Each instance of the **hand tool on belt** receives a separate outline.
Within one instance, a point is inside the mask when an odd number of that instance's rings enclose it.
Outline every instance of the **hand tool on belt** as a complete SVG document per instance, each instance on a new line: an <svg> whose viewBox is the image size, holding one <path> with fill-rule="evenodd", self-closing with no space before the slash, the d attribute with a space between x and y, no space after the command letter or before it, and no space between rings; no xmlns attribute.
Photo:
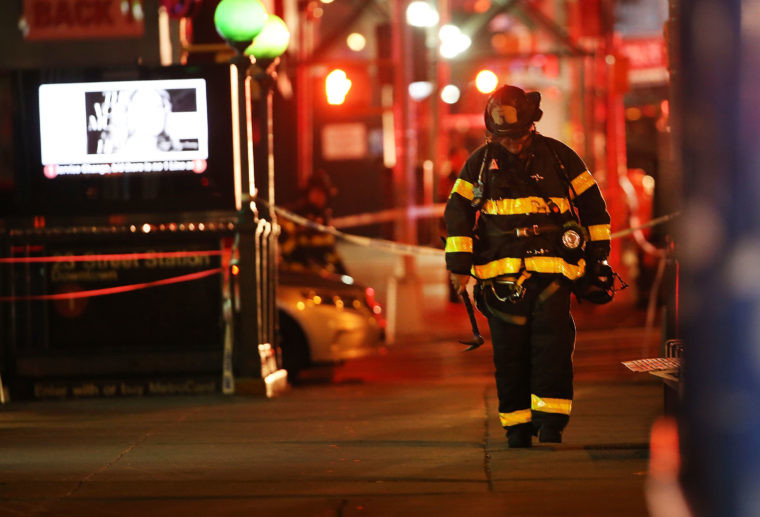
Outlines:
<svg viewBox="0 0 760 517"><path fill-rule="evenodd" d="M481 346L484 342L484 338L480 335L476 320L474 311L470 297L467 291L465 289L461 294L464 303L469 317L473 335L472 339L466 340L458 340L463 344L470 345L463 351L471 351Z"/></svg>

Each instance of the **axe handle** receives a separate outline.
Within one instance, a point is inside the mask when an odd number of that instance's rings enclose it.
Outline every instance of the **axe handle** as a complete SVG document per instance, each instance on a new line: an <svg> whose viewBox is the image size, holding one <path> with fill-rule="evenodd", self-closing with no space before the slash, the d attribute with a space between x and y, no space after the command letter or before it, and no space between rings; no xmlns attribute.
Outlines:
<svg viewBox="0 0 760 517"><path fill-rule="evenodd" d="M475 316L474 311L470 297L466 289L461 295L467 311L474 336L480 336Z"/></svg>

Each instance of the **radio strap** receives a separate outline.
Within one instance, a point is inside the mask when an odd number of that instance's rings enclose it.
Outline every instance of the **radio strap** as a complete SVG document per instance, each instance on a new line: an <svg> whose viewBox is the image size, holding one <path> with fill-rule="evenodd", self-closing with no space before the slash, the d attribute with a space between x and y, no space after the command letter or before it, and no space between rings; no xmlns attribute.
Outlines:
<svg viewBox="0 0 760 517"><path fill-rule="evenodd" d="M486 141L483 159L479 170L477 182L473 188L473 198L471 204L474 208L478 208L482 205L485 194L485 185L483 178L484 173L492 157L493 153L491 147L491 142L489 138Z"/></svg>
<svg viewBox="0 0 760 517"><path fill-rule="evenodd" d="M575 205L574 201L578 196L573 185L569 177L564 163L559 156L555 148L550 143L547 139L543 139L544 144L551 150L559 167L561 172L560 177L564 180L572 195L569 201L573 216L578 223L581 224L580 218L577 207Z"/></svg>

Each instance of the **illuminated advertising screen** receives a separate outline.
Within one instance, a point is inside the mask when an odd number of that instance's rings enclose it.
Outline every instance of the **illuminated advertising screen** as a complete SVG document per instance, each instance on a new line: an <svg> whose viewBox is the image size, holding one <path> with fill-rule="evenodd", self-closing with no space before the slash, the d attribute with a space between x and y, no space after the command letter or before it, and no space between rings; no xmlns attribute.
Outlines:
<svg viewBox="0 0 760 517"><path fill-rule="evenodd" d="M51 179L61 175L94 174L111 174L192 172L205 173L209 152L206 95L206 82L202 79L178 79L96 83L44 84L39 87L41 157L45 176Z"/></svg>
<svg viewBox="0 0 760 517"><path fill-rule="evenodd" d="M80 215L109 213L228 210L234 206L229 69L223 65L208 68L192 67L137 68L132 70L36 71L24 73L19 83L19 106L23 106L17 126L17 141L21 150L18 162L16 204L20 211L48 214ZM110 80L114 76L126 76L128 80Z"/></svg>

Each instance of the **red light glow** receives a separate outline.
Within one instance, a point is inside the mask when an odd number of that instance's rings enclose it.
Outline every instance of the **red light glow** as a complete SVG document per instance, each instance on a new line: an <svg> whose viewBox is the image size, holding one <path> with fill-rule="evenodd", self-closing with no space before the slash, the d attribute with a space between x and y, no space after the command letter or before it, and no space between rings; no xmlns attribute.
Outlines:
<svg viewBox="0 0 760 517"><path fill-rule="evenodd" d="M496 88L498 84L498 78L494 72L488 69L484 69L479 72L476 77L475 84L477 89L482 93L487 94L493 92Z"/></svg>
<svg viewBox="0 0 760 517"><path fill-rule="evenodd" d="M352 82L347 76L346 72L340 69L333 69L327 76L325 80L325 91L328 104L335 105L343 104L348 93L351 88Z"/></svg>

